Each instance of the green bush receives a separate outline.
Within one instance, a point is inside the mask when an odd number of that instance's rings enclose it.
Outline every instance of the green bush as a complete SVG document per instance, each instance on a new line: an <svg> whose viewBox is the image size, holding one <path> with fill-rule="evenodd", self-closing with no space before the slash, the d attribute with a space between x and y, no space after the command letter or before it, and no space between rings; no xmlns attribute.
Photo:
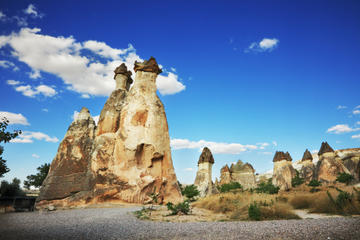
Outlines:
<svg viewBox="0 0 360 240"><path fill-rule="evenodd" d="M341 173L337 176L336 181L344 183L346 183L347 186L354 178L352 175L345 173Z"/></svg>
<svg viewBox="0 0 360 240"><path fill-rule="evenodd" d="M318 181L314 179L315 180L311 180L308 185L308 186L312 187L316 187L321 186L321 182Z"/></svg>
<svg viewBox="0 0 360 240"><path fill-rule="evenodd" d="M196 189L198 188L194 185L189 185L185 187L182 191L182 195L186 196L190 201L194 201L195 200L195 196L196 197L201 193Z"/></svg>
<svg viewBox="0 0 360 240"><path fill-rule="evenodd" d="M168 209L169 210L171 211L170 215L176 215L180 213L182 213L186 215L190 212L190 205L188 200L186 200L181 203L175 205L169 201L166 205Z"/></svg>
<svg viewBox="0 0 360 240"><path fill-rule="evenodd" d="M20 180L16 178L14 178L12 182L13 183L10 183L6 181L2 181L1 183L0 190L0 194L3 198L5 196L7 197L24 196L25 196L25 193L21 190L20 185Z"/></svg>
<svg viewBox="0 0 360 240"><path fill-rule="evenodd" d="M273 185L272 183L272 179L269 179L268 182L264 183L266 182L261 182L255 190L258 193L276 194L277 194L280 188Z"/></svg>
<svg viewBox="0 0 360 240"><path fill-rule="evenodd" d="M292 178L292 187L295 187L304 183L304 178L302 178L299 176L299 172L296 170L295 169L296 173L296 174L294 178Z"/></svg>
<svg viewBox="0 0 360 240"><path fill-rule="evenodd" d="M261 216L260 208L257 205L255 201L254 203L250 204L249 208L248 209L248 215L250 220L254 220L259 221Z"/></svg>
<svg viewBox="0 0 360 240"><path fill-rule="evenodd" d="M223 184L219 186L218 185L218 190L223 193L228 192L231 190L240 189L242 189L242 185L240 183L236 182L232 182L227 184Z"/></svg>

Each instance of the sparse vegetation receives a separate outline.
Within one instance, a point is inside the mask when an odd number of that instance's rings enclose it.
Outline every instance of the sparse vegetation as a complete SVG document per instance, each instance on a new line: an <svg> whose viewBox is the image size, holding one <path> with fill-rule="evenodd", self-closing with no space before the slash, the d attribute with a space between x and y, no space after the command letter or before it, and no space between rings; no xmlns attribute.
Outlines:
<svg viewBox="0 0 360 240"><path fill-rule="evenodd" d="M347 185L351 184L349 183L355 178L351 175L346 173L341 173L337 176L336 181L343 183L345 183Z"/></svg>
<svg viewBox="0 0 360 240"><path fill-rule="evenodd" d="M219 186L218 185L218 190L222 193L228 192L232 190L237 190L242 189L242 185L240 183L236 182L232 182L227 184L223 184Z"/></svg>
<svg viewBox="0 0 360 240"><path fill-rule="evenodd" d="M21 190L20 185L20 180L16 178L15 177L12 181L12 183L6 182L8 181L3 181L1 182L0 191L0 196L4 197L4 196L8 197L25 196L25 193Z"/></svg>
<svg viewBox="0 0 360 240"><path fill-rule="evenodd" d="M150 219L148 215L148 212L151 211L147 208L143 207L142 209L134 212L134 215L138 218L143 220L147 220Z"/></svg>
<svg viewBox="0 0 360 240"><path fill-rule="evenodd" d="M199 196L200 192L198 191L196 186L192 184L193 185L189 185L184 188L183 187L182 194L183 195L190 201L194 201L197 196Z"/></svg>
<svg viewBox="0 0 360 240"><path fill-rule="evenodd" d="M248 209L248 215L250 220L260 221L258 220L260 220L261 214L260 209L256 203L256 202L252 203L251 203Z"/></svg>
<svg viewBox="0 0 360 240"><path fill-rule="evenodd" d="M296 174L294 178L292 178L292 187L295 187L300 185L304 183L304 178L301 178L299 174L298 170L294 170L296 171Z"/></svg>
<svg viewBox="0 0 360 240"><path fill-rule="evenodd" d="M48 173L50 168L50 164L48 163L46 163L37 168L38 172L37 174L27 176L27 180L24 181L24 187L28 189L30 189L30 186L33 186L38 188L41 187L42 184L46 177Z"/></svg>
<svg viewBox="0 0 360 240"><path fill-rule="evenodd" d="M277 194L280 188L273 185L272 183L272 179L271 178L266 182L261 182L255 190L258 193Z"/></svg>
<svg viewBox="0 0 360 240"><path fill-rule="evenodd" d="M312 187L316 187L321 186L321 182L318 182L320 181L313 179L315 180L311 180L308 185L308 186Z"/></svg>
<svg viewBox="0 0 360 240"><path fill-rule="evenodd" d="M190 205L188 200L186 200L181 203L176 204L176 205L170 202L169 201L166 205L168 209L169 210L171 211L170 215L185 214L185 215L189 214L190 210Z"/></svg>

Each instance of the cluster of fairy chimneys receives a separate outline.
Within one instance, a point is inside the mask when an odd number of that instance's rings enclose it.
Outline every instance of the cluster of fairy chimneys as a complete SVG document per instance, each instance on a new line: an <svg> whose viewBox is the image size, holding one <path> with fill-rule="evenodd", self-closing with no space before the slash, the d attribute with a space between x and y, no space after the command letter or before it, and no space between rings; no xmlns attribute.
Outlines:
<svg viewBox="0 0 360 240"><path fill-rule="evenodd" d="M274 154L273 162L283 161L284 160L292 162L292 158L289 152L276 151L275 156ZM321 147L318 153L319 156L327 152L334 152L334 151L327 142L322 142ZM307 148L304 153L301 161L304 161L308 160L312 161L313 159L312 155Z"/></svg>

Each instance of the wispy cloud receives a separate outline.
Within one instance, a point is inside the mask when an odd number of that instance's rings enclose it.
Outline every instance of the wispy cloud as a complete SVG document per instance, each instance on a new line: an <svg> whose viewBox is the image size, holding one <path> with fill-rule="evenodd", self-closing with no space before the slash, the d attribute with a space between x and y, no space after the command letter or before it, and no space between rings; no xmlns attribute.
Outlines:
<svg viewBox="0 0 360 240"><path fill-rule="evenodd" d="M337 108L338 110L342 109L346 109L347 107L348 106L338 105Z"/></svg>
<svg viewBox="0 0 360 240"><path fill-rule="evenodd" d="M186 171L191 172L195 170L192 168L185 168L184 171Z"/></svg>
<svg viewBox="0 0 360 240"><path fill-rule="evenodd" d="M4 118L7 118L5 119L9 120L9 124L29 125L30 125L27 119L23 115L19 113L15 113L2 111L0 113L0 120Z"/></svg>
<svg viewBox="0 0 360 240"><path fill-rule="evenodd" d="M352 128L348 126L350 125L346 124L339 124L337 125L336 125L332 127L330 127L327 131L328 133L332 133L337 134L347 133L360 130L360 128Z"/></svg>
<svg viewBox="0 0 360 240"><path fill-rule="evenodd" d="M35 158L39 159L40 157L40 156L36 154L32 154L32 157Z"/></svg>
<svg viewBox="0 0 360 240"><path fill-rule="evenodd" d="M44 15L37 10L37 9L33 4L29 4L27 8L25 10L24 8L24 13L31 16L31 17L36 18L42 18L43 16Z"/></svg>
<svg viewBox="0 0 360 240"><path fill-rule="evenodd" d="M356 134L358 135L354 135L350 138L355 139L359 139L360 138L360 134Z"/></svg>
<svg viewBox="0 0 360 240"><path fill-rule="evenodd" d="M23 133L16 138L11 140L10 142L15 143L33 143L35 139L36 140L42 140L47 142L51 142L55 143L59 141L59 139L55 137L51 137L44 133L40 132L24 131Z"/></svg>
<svg viewBox="0 0 360 240"><path fill-rule="evenodd" d="M259 42L252 42L249 47L245 49L245 52L252 52L250 51L257 52L263 52L267 51L269 52L276 48L278 46L279 42L279 40L275 38L264 38Z"/></svg>
<svg viewBox="0 0 360 240"><path fill-rule="evenodd" d="M13 71L18 71L19 69L15 64L9 61L5 60L0 60L0 67L5 68L12 68Z"/></svg>

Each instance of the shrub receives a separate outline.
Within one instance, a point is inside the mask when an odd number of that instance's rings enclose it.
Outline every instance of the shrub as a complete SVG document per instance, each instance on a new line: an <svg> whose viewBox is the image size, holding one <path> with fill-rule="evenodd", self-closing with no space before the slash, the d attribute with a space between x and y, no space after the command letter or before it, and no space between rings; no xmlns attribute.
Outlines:
<svg viewBox="0 0 360 240"><path fill-rule="evenodd" d="M255 190L258 193L276 194L277 194L280 188L273 185L271 181L271 179L269 179L268 182L264 183L266 182L261 182Z"/></svg>
<svg viewBox="0 0 360 240"><path fill-rule="evenodd" d="M354 178L352 175L345 173L341 173L337 176L336 181L344 183L346 183L347 186Z"/></svg>
<svg viewBox="0 0 360 240"><path fill-rule="evenodd" d="M169 210L171 211L170 215L176 215L180 213L182 213L186 215L190 212L190 205L188 200L186 200L181 203L179 203L175 205L169 201L166 205L168 209Z"/></svg>
<svg viewBox="0 0 360 240"><path fill-rule="evenodd" d="M315 180L311 180L308 185L308 186L312 187L316 187L321 186L321 182L318 182L320 181L313 179Z"/></svg>
<svg viewBox="0 0 360 240"><path fill-rule="evenodd" d="M20 180L16 178L14 178L12 182L13 183L6 182L8 181L3 181L1 182L0 191L0 195L3 196L10 197L21 196L25 196L25 193L21 190L20 185Z"/></svg>
<svg viewBox="0 0 360 240"><path fill-rule="evenodd" d="M195 200L195 196L196 197L201 193L196 189L198 188L194 185L190 185L186 186L182 191L182 194L187 197L190 201L194 201Z"/></svg>
<svg viewBox="0 0 360 240"><path fill-rule="evenodd" d="M302 178L299 176L299 172L296 170L295 169L296 173L296 174L294 178L292 178L292 186L295 187L304 183L304 178Z"/></svg>
<svg viewBox="0 0 360 240"><path fill-rule="evenodd" d="M242 185L240 183L236 182L232 182L228 184L223 184L219 186L219 191L223 193L228 192L232 190L238 189L242 189Z"/></svg>
<svg viewBox="0 0 360 240"><path fill-rule="evenodd" d="M259 221L261 216L260 208L257 205L255 201L254 203L250 204L249 208L248 209L248 213L249 219L257 221Z"/></svg>

